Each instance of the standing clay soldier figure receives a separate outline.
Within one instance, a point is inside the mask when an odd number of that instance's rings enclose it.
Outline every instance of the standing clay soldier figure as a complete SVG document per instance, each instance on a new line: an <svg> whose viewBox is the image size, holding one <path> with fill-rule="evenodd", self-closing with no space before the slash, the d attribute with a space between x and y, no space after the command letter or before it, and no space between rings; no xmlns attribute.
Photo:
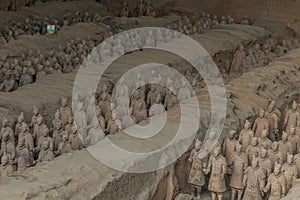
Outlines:
<svg viewBox="0 0 300 200"><path fill-rule="evenodd" d="M108 134L114 134L118 132L119 130L118 124L117 124L115 119L113 116L112 118L108 120L106 132Z"/></svg>
<svg viewBox="0 0 300 200"><path fill-rule="evenodd" d="M211 155L208 164L207 168L205 171L206 175L207 174L211 173L209 181L208 189L211 193L212 197L212 200L216 200L216 196L217 196L219 200L222 200L223 196L223 194L226 190L225 178L227 167L226 159L225 158L221 153L221 149L219 146L215 146L213 151L213 155Z"/></svg>
<svg viewBox="0 0 300 200"><path fill-rule="evenodd" d="M50 142L45 140L45 142L44 140L41 146L41 150L38 157L38 162L41 162L50 161L54 159L54 154L52 150L50 148Z"/></svg>
<svg viewBox="0 0 300 200"><path fill-rule="evenodd" d="M248 160L247 156L242 150L242 145L239 143L237 143L235 152L234 152L229 160L228 165L230 168L232 172L231 175L230 183L231 191L231 199L234 200L236 199L236 192L238 196L238 200L240 200L242 199L243 191L244 191L243 180L244 172L248 166Z"/></svg>
<svg viewBox="0 0 300 200"><path fill-rule="evenodd" d="M264 129L261 133L261 138L259 138L259 142L260 146L261 146L268 150L269 149L271 149L272 145L272 141L269 139L268 139L267 135L268 137L268 133L266 129Z"/></svg>
<svg viewBox="0 0 300 200"><path fill-rule="evenodd" d="M298 174L299 177L300 175L300 149L299 147L298 153L295 155L294 156L295 163L297 168Z"/></svg>
<svg viewBox="0 0 300 200"><path fill-rule="evenodd" d="M67 99L66 97L62 97L61 100L61 108L60 106L59 111L61 114L61 119L64 125L66 125L68 123L69 119L72 115L72 113L71 109L68 105L67 103Z"/></svg>
<svg viewBox="0 0 300 200"><path fill-rule="evenodd" d="M251 144L251 140L254 136L254 134L252 130L250 128L250 123L247 119L244 125L244 128L240 133L238 141L241 143L243 151L245 152L247 147Z"/></svg>
<svg viewBox="0 0 300 200"><path fill-rule="evenodd" d="M11 142L11 136L10 138L9 134L4 134L2 138L1 148L0 155L0 156L5 154L6 152L6 154L9 158L10 161L13 161L14 160L16 155L15 146L13 142Z"/></svg>
<svg viewBox="0 0 300 200"><path fill-rule="evenodd" d="M83 103L81 102L78 103L78 108L76 112L75 111L75 115L74 117L76 125L78 128L78 132L83 138L85 140L87 136L87 116L84 110L83 109Z"/></svg>
<svg viewBox="0 0 300 200"><path fill-rule="evenodd" d="M143 16L145 13L145 5L143 0L139 0L139 1L136 8L137 14L138 17Z"/></svg>
<svg viewBox="0 0 300 200"><path fill-rule="evenodd" d="M266 112L265 113L265 117L269 122L269 138L273 141L275 141L276 137L278 134L278 130L279 122L281 115L280 111L277 109L275 109L275 101L272 101L269 106Z"/></svg>
<svg viewBox="0 0 300 200"><path fill-rule="evenodd" d="M12 166L9 161L9 157L5 154L4 154L1 159L0 175L1 178L3 178L11 176L13 172L14 171Z"/></svg>
<svg viewBox="0 0 300 200"><path fill-rule="evenodd" d="M274 169L274 173L271 174L268 178L267 184L264 190L265 193L268 193L270 190L269 200L279 200L285 196L287 192L286 184L286 180L282 173L281 172L281 165L276 163Z"/></svg>
<svg viewBox="0 0 300 200"><path fill-rule="evenodd" d="M102 129L101 131L101 128L97 119L98 118L94 118L93 123L92 121L92 126L89 131L88 136L86 140L87 145L93 145L97 144L97 142L105 138L105 134L104 133Z"/></svg>
<svg viewBox="0 0 300 200"><path fill-rule="evenodd" d="M255 137L254 136L251 140L251 145L247 147L246 151L245 152L248 157L248 158L249 163L253 163L252 162L253 155L255 157L258 157L260 150L259 144L258 143L258 139Z"/></svg>
<svg viewBox="0 0 300 200"><path fill-rule="evenodd" d="M269 159L270 159L272 164L272 168L274 168L275 163L278 163L282 165L283 163L283 156L281 152L279 150L279 146L278 142L273 142L272 147L272 149L268 151Z"/></svg>
<svg viewBox="0 0 300 200"><path fill-rule="evenodd" d="M273 168L272 167L272 163L270 159L268 157L268 151L262 147L260 153L259 163L259 167L263 170L267 178L271 173Z"/></svg>
<svg viewBox="0 0 300 200"><path fill-rule="evenodd" d="M231 73L236 72L241 72L241 69L243 69L242 62L245 58L246 56L246 52L244 50L244 46L241 44L235 54L231 65L230 70Z"/></svg>
<svg viewBox="0 0 300 200"><path fill-rule="evenodd" d="M31 158L32 161L33 157L34 143L34 141L31 133L29 133L29 129L27 124L26 124L22 127L22 131L19 135L18 144L20 143L20 139L21 141L23 137L25 141L25 146L28 150L30 154Z"/></svg>
<svg viewBox="0 0 300 200"><path fill-rule="evenodd" d="M53 133L54 149L54 151L57 151L59 143L63 141L63 136L65 133L65 131L64 131L62 122L60 120L60 122L56 124L55 131Z"/></svg>
<svg viewBox="0 0 300 200"><path fill-rule="evenodd" d="M225 139L223 145L223 150L222 152L225 157L227 161L229 161L231 157L233 152L234 152L236 147L237 141L235 138L236 131L235 130L231 130L229 133L229 134L228 138Z"/></svg>
<svg viewBox="0 0 300 200"><path fill-rule="evenodd" d="M99 106L97 106L96 109L95 114L96 112L96 116L99 122L100 126L102 129L103 130L105 130L106 126L104 117L101 115L101 110Z"/></svg>
<svg viewBox="0 0 300 200"><path fill-rule="evenodd" d="M69 139L71 146L72 150L81 150L83 147L82 141L79 135L75 126L72 127L73 132L72 133L69 137Z"/></svg>
<svg viewBox="0 0 300 200"><path fill-rule="evenodd" d="M124 0L123 5L123 6L121 10L120 17L129 17L130 11L128 6L126 2Z"/></svg>
<svg viewBox="0 0 300 200"><path fill-rule="evenodd" d="M294 156L290 154L288 154L287 159L287 163L285 163L282 167L282 171L284 176L285 176L287 183L287 191L289 191L293 186L294 181L298 178L298 171L296 165L294 161Z"/></svg>
<svg viewBox="0 0 300 200"><path fill-rule="evenodd" d="M243 182L243 185L246 187L244 195L243 200L263 200L265 183L266 177L263 171L259 166L259 162L258 158L254 157L252 159L252 166L249 166L245 171Z"/></svg>
<svg viewBox="0 0 300 200"><path fill-rule="evenodd" d="M193 163L192 164L192 167L190 172L188 182L191 186L191 190L193 198L195 198L200 199L202 188L205 184L205 176L203 172L203 165L204 165L203 161L199 156L199 152L201 148L201 141L200 141L197 139L195 143L195 147L192 151L189 158L189 162Z"/></svg>
<svg viewBox="0 0 300 200"><path fill-rule="evenodd" d="M64 134L63 137L63 141L59 143L58 148L58 149L55 153L56 156L59 156L64 154L67 153L71 152L72 148L70 142L69 143L69 138L68 134Z"/></svg>
<svg viewBox="0 0 300 200"><path fill-rule="evenodd" d="M68 122L65 127L65 133L69 134L67 135L70 136L71 135L73 131L72 127L74 126L74 119L72 115L68 120Z"/></svg>
<svg viewBox="0 0 300 200"><path fill-rule="evenodd" d="M38 119L41 118L42 118L42 117L39 112L39 108L35 106L33 106L33 115L31 120L30 127L31 128L34 130L36 125L38 124Z"/></svg>
<svg viewBox="0 0 300 200"><path fill-rule="evenodd" d="M58 125L62 124L61 115L58 109L55 113L54 119L52 121L52 131L56 131L56 129L58 126Z"/></svg>
<svg viewBox="0 0 300 200"><path fill-rule="evenodd" d="M42 131L42 133L41 137L39 137L38 145L37 146L36 150L39 151L43 148L42 147L44 141L48 141L49 143L49 147L52 152L54 149L54 144L53 140L49 135L49 130L46 126Z"/></svg>
<svg viewBox="0 0 300 200"><path fill-rule="evenodd" d="M14 133L12 129L9 125L10 124L8 119L5 116L3 119L3 125L1 129L0 136L0 140L3 140L3 136L7 134L8 136L9 134L10 140L13 144L15 144L15 140Z"/></svg>
<svg viewBox="0 0 300 200"><path fill-rule="evenodd" d="M19 134L21 133L24 126L28 126L27 125L24 120L24 115L22 111L21 113L18 117L17 120L17 124L15 126L15 131L14 136L15 134L15 138L18 138Z"/></svg>
<svg viewBox="0 0 300 200"><path fill-rule="evenodd" d="M22 171L25 169L19 170L20 165L23 165L24 168L23 162L22 164L23 160L25 160L25 168L28 167L30 167L32 164L32 158L30 153L28 149L26 148L25 143L25 138L21 138L19 141L19 142L16 148L16 157L18 160L18 171ZM21 162L19 165L20 160ZM23 159L21 158L22 156L23 158Z"/></svg>
<svg viewBox="0 0 300 200"><path fill-rule="evenodd" d="M288 141L292 144L293 150L293 154L296 154L300 146L300 137L296 134L295 129L296 128L290 128L289 132Z"/></svg>
<svg viewBox="0 0 300 200"><path fill-rule="evenodd" d="M290 129L290 128L294 127L298 127L300 124L300 114L297 109L298 103L297 105L296 101L293 101L292 108L292 109L287 112L284 122L284 125L286 128L287 133Z"/></svg>
<svg viewBox="0 0 300 200"><path fill-rule="evenodd" d="M40 117L38 119L37 117L37 122L36 122L33 134L34 142L35 146L37 146L40 138L42 136L43 132L44 129L48 129L46 125L43 123L43 119L44 118Z"/></svg>
<svg viewBox="0 0 300 200"><path fill-rule="evenodd" d="M265 117L265 111L261 109L260 108L259 116L260 117L256 119L253 126L253 129L252 129L255 134L255 137L260 138L261 138L261 134L262 130L266 129L269 133L269 122Z"/></svg>
<svg viewBox="0 0 300 200"><path fill-rule="evenodd" d="M288 135L287 133L283 131L282 136L282 140L279 141L279 151L282 153L283 157L283 162L284 164L287 160L287 153L292 154L293 154L293 146L288 140Z"/></svg>

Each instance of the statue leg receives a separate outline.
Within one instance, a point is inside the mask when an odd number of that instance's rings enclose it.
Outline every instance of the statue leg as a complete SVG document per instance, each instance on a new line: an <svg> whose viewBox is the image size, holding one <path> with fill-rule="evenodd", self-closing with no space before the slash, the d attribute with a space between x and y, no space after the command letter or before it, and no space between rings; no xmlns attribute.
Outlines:
<svg viewBox="0 0 300 200"><path fill-rule="evenodd" d="M243 190L238 190L238 200L242 200Z"/></svg>
<svg viewBox="0 0 300 200"><path fill-rule="evenodd" d="M234 200L236 195L236 190L233 188L231 188L231 200Z"/></svg>
<svg viewBox="0 0 300 200"><path fill-rule="evenodd" d="M196 197L196 187L193 185L191 185L191 193L192 197Z"/></svg>
<svg viewBox="0 0 300 200"><path fill-rule="evenodd" d="M211 191L212 200L216 200L216 193L212 192Z"/></svg>
<svg viewBox="0 0 300 200"><path fill-rule="evenodd" d="M223 196L223 193L218 193L218 200L222 200Z"/></svg>
<svg viewBox="0 0 300 200"><path fill-rule="evenodd" d="M196 189L197 199L201 200L200 199L201 195L202 187L197 186Z"/></svg>

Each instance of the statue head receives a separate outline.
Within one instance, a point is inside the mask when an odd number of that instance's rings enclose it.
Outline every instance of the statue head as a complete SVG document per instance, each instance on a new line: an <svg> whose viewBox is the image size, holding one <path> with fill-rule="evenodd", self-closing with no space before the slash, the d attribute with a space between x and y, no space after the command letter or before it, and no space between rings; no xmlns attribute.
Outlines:
<svg viewBox="0 0 300 200"><path fill-rule="evenodd" d="M22 127L21 131L24 133L28 131L28 126L25 122Z"/></svg>
<svg viewBox="0 0 300 200"><path fill-rule="evenodd" d="M61 100L61 105L62 107L66 107L67 105L67 98L66 97L62 97Z"/></svg>
<svg viewBox="0 0 300 200"><path fill-rule="evenodd" d="M213 152L214 157L218 157L221 153L221 150L220 145L219 147L218 145L214 147Z"/></svg>
<svg viewBox="0 0 300 200"><path fill-rule="evenodd" d="M262 139L266 139L268 135L269 134L267 129L263 129L261 133L261 135Z"/></svg>
<svg viewBox="0 0 300 200"><path fill-rule="evenodd" d="M282 141L286 142L287 140L288 142L288 134L284 131L283 130L282 137Z"/></svg>
<svg viewBox="0 0 300 200"><path fill-rule="evenodd" d="M55 119L58 120L61 118L61 114L59 110L57 109L54 116L55 116Z"/></svg>
<svg viewBox="0 0 300 200"><path fill-rule="evenodd" d="M297 110L298 105L296 101L293 101L292 108L293 110Z"/></svg>
<svg viewBox="0 0 300 200"><path fill-rule="evenodd" d="M244 129L248 130L250 127L250 122L247 120L246 120L244 125Z"/></svg>
<svg viewBox="0 0 300 200"><path fill-rule="evenodd" d="M39 108L37 106L33 106L33 112L34 116L37 116L39 113Z"/></svg>
<svg viewBox="0 0 300 200"><path fill-rule="evenodd" d="M251 140L252 147L253 146L257 146L258 144L258 138L257 137L253 137Z"/></svg>
<svg viewBox="0 0 300 200"><path fill-rule="evenodd" d="M1 164L2 166L6 166L8 164L9 160L8 156L6 154L5 152L1 159Z"/></svg>
<svg viewBox="0 0 300 200"><path fill-rule="evenodd" d="M198 153L200 151L202 143L199 139L196 139L195 144L195 149Z"/></svg>
<svg viewBox="0 0 300 200"><path fill-rule="evenodd" d="M290 135L295 135L295 130L297 130L293 127L291 127L289 131Z"/></svg>
<svg viewBox="0 0 300 200"><path fill-rule="evenodd" d="M42 135L45 137L48 137L49 135L49 129L48 128L44 128L42 131Z"/></svg>
<svg viewBox="0 0 300 200"><path fill-rule="evenodd" d="M279 146L278 142L273 142L272 144L272 148L273 152L276 152L277 151Z"/></svg>
<svg viewBox="0 0 300 200"><path fill-rule="evenodd" d="M236 145L236 152L241 153L242 151L242 145L238 142Z"/></svg>
<svg viewBox="0 0 300 200"><path fill-rule="evenodd" d="M291 154L287 154L287 163L290 165L294 163L294 156Z"/></svg>
<svg viewBox="0 0 300 200"><path fill-rule="evenodd" d="M260 109L259 113L259 117L262 118L264 117L265 113L266 112L262 109Z"/></svg>
<svg viewBox="0 0 300 200"><path fill-rule="evenodd" d="M45 151L49 149L49 146L50 144L48 140L44 140L46 141L43 141L42 146L41 146L44 151L45 149Z"/></svg>
<svg viewBox="0 0 300 200"><path fill-rule="evenodd" d="M266 149L262 147L260 151L260 157L263 158L263 159L267 157L267 150Z"/></svg>
<svg viewBox="0 0 300 200"><path fill-rule="evenodd" d="M274 168L274 173L277 177L281 172L281 168L282 169L281 165L276 162Z"/></svg>
<svg viewBox="0 0 300 200"><path fill-rule="evenodd" d="M230 129L229 134L228 136L230 140L234 139L235 135L236 135L236 131L235 130L231 130Z"/></svg>

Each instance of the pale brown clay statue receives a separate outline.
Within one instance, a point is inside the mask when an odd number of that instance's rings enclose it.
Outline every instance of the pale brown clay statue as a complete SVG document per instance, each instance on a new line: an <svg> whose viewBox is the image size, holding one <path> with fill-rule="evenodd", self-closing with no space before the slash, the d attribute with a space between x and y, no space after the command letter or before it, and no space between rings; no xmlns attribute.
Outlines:
<svg viewBox="0 0 300 200"><path fill-rule="evenodd" d="M232 200L236 199L236 193L238 196L238 200L240 200L242 199L243 191L244 191L243 180L244 172L248 166L248 159L246 154L242 151L242 147L241 144L237 143L236 148L236 149L229 160L228 165L230 169L231 173L230 185L231 189L231 198Z"/></svg>
<svg viewBox="0 0 300 200"><path fill-rule="evenodd" d="M241 143L243 151L245 152L247 147L250 145L251 141L251 140L254 136L254 134L252 130L250 128L250 123L247 119L244 125L244 128L240 133L238 141Z"/></svg>
<svg viewBox="0 0 300 200"><path fill-rule="evenodd" d="M246 187L244 195L243 200L263 200L264 192L266 177L263 171L259 166L259 162L258 158L254 157L252 159L252 166L249 166L245 171L243 182L243 185Z"/></svg>
<svg viewBox="0 0 300 200"><path fill-rule="evenodd" d="M287 163L286 163L282 166L282 170L283 174L286 179L287 183L287 191L289 191L293 186L294 182L298 177L298 171L296 165L294 161L294 156L290 154L288 154L287 159Z"/></svg>
<svg viewBox="0 0 300 200"><path fill-rule="evenodd" d="M281 170L281 165L276 163L274 169L274 173L271 174L268 178L267 184L264 190L265 193L268 193L270 190L269 200L279 200L285 196L287 192L286 187L286 180L284 176L282 175Z"/></svg>
<svg viewBox="0 0 300 200"><path fill-rule="evenodd" d="M267 177L271 174L272 170L272 163L270 159L268 157L268 151L262 147L260 152L259 163L260 168L262 169L266 176Z"/></svg>
<svg viewBox="0 0 300 200"><path fill-rule="evenodd" d="M299 126L300 122L300 114L298 110L297 109L298 105L295 100L294 102L293 100L292 109L289 110L286 115L284 122L284 125L286 128L287 133L290 129L290 128Z"/></svg>
<svg viewBox="0 0 300 200"><path fill-rule="evenodd" d="M283 162L283 156L281 152L279 150L279 146L278 142L273 142L272 147L273 148L268 151L269 159L270 159L272 164L272 168L274 168L275 163L281 164L282 166Z"/></svg>
<svg viewBox="0 0 300 200"><path fill-rule="evenodd" d="M205 176L203 172L203 165L204 165L203 161L199 156L199 152L201 148L201 141L200 141L197 139L195 143L195 147L192 151L189 158L189 162L193 163L192 164L192 167L189 175L188 182L191 186L191 192L193 197L199 199L201 194L202 188L205 184Z"/></svg>
<svg viewBox="0 0 300 200"><path fill-rule="evenodd" d="M7 134L10 138L9 140L14 144L15 144L15 140L14 133L12 129L9 125L10 125L10 123L8 119L4 117L2 124L3 124L2 128L1 129L0 136L0 140L3 140L3 136Z"/></svg>
<svg viewBox="0 0 300 200"><path fill-rule="evenodd" d="M279 122L281 115L280 111L277 109L275 109L275 101L272 101L269 106L266 112L265 113L265 118L268 120L269 124L269 137L272 141L276 141L275 140L278 135L278 132Z"/></svg>
<svg viewBox="0 0 300 200"><path fill-rule="evenodd" d="M292 144L293 150L293 154L296 154L300 146L300 137L296 134L295 129L296 128L291 127L293 128L290 128L289 132L288 141Z"/></svg>
<svg viewBox="0 0 300 200"><path fill-rule="evenodd" d="M259 142L260 146L261 146L268 150L269 148L270 150L272 146L272 142L269 138L268 140L268 132L265 128L261 133L261 138L259 138Z"/></svg>
<svg viewBox="0 0 300 200"><path fill-rule="evenodd" d="M54 159L54 154L52 150L50 148L50 142L45 140L46 141L43 141L41 146L41 150L38 157L38 162L41 162L50 161Z"/></svg>
<svg viewBox="0 0 300 200"><path fill-rule="evenodd" d="M39 112L39 108L37 106L33 106L33 115L31 120L30 127L31 128L34 130L35 127L38 123L38 119L41 118L42 118L42 117Z"/></svg>
<svg viewBox="0 0 300 200"><path fill-rule="evenodd" d="M17 120L17 124L15 126L15 130L14 134L17 139L19 135L22 131L23 127L23 126L27 125L24 121L24 115L22 111L21 113L18 117Z"/></svg>
<svg viewBox="0 0 300 200"><path fill-rule="evenodd" d="M254 136L251 140L251 142L250 146L248 146L245 152L248 157L249 164L250 163L252 163L252 160L253 156L258 157L260 150L259 144L258 143L258 139L255 137Z"/></svg>
<svg viewBox="0 0 300 200"><path fill-rule="evenodd" d="M56 156L63 155L63 154L71 152L72 148L70 143L69 142L69 138L68 134L65 133L63 136L63 141L59 143L58 148L58 149L55 153Z"/></svg>
<svg viewBox="0 0 300 200"><path fill-rule="evenodd" d="M293 146L288 140L288 135L287 133L283 131L282 136L282 140L279 141L279 151L282 153L283 157L283 162L284 164L287 160L287 153L292 154L293 154Z"/></svg>
<svg viewBox="0 0 300 200"><path fill-rule="evenodd" d="M14 171L12 166L9 162L9 159L7 155L5 153L1 158L0 176L2 178L8 177L11 176Z"/></svg>
<svg viewBox="0 0 300 200"><path fill-rule="evenodd" d="M227 163L225 158L221 153L221 149L219 146L215 146L217 147L214 147L213 154L210 156L207 168L205 171L206 174L210 174L208 189L211 193L212 197L212 200L216 200L216 196L219 200L222 200L223 196L223 194L226 190L225 178L227 167Z"/></svg>
<svg viewBox="0 0 300 200"><path fill-rule="evenodd" d="M72 113L71 109L68 105L67 103L67 99L66 97L62 97L61 100L61 108L60 106L59 111L61 115L61 119L64 125L66 125L68 123L69 119L72 115Z"/></svg>
<svg viewBox="0 0 300 200"><path fill-rule="evenodd" d="M267 119L265 117L265 111L261 109L260 108L259 116L260 117L256 119L254 123L252 131L253 130L254 132L256 137L259 138L261 137L261 134L262 130L266 130L269 131L269 123Z"/></svg>
<svg viewBox="0 0 300 200"><path fill-rule="evenodd" d="M72 150L81 150L83 148L83 144L81 139L79 135L75 126L73 126L72 129L72 133L69 137L69 139L71 146Z"/></svg>
<svg viewBox="0 0 300 200"><path fill-rule="evenodd" d="M225 139L223 143L223 147L222 152L225 157L227 161L229 161L231 157L233 152L234 152L236 147L237 141L235 138L236 131L235 130L231 130L229 133L229 134L228 138Z"/></svg>

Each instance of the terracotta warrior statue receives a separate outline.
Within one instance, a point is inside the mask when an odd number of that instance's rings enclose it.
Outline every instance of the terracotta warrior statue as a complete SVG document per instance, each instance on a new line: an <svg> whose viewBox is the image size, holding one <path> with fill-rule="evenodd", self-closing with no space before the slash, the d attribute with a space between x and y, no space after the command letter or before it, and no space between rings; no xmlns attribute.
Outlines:
<svg viewBox="0 0 300 200"><path fill-rule="evenodd" d="M266 112L265 113L265 118L268 120L269 124L269 137L272 141L276 141L275 140L278 134L278 128L281 115L280 111L277 109L275 109L275 101L272 101L269 106Z"/></svg>
<svg viewBox="0 0 300 200"><path fill-rule="evenodd" d="M274 169L274 173L272 173L269 177L268 175L268 179L266 187L264 188L264 192L267 193L270 191L269 200L279 200L285 196L287 192L286 184L286 180L281 171L281 165L276 163Z"/></svg>
<svg viewBox="0 0 300 200"><path fill-rule="evenodd" d="M223 194L226 190L225 178L227 167L227 163L225 158L221 153L221 149L219 146L215 146L217 147L214 147L213 154L210 156L207 168L207 169L203 171L207 174L211 173L210 174L210 177L209 182L208 189L211 193L212 197L212 200L216 200L216 196L220 200L222 200L223 196Z"/></svg>
<svg viewBox="0 0 300 200"><path fill-rule="evenodd" d="M234 152L236 147L237 141L235 138L236 132L235 130L233 130L229 131L229 133L228 138L225 139L223 143L223 147L222 152L225 157L227 161L229 161L231 157L233 152Z"/></svg>
<svg viewBox="0 0 300 200"><path fill-rule="evenodd" d="M0 155L1 156L5 154L7 155L10 161L13 161L14 160L16 155L15 145L12 141L11 143L11 137L7 133L3 135L2 139Z"/></svg>
<svg viewBox="0 0 300 200"><path fill-rule="evenodd" d="M69 143L69 138L68 134L65 133L63 136L63 141L59 143L58 148L58 149L55 153L56 156L63 155L63 154L71 152L72 148L70 142Z"/></svg>
<svg viewBox="0 0 300 200"><path fill-rule="evenodd" d="M30 125L29 125L31 129L32 127L33 131L35 127L38 123L38 119L41 118L42 118L42 117L39 112L39 108L37 106L33 106L33 114Z"/></svg>
<svg viewBox="0 0 300 200"><path fill-rule="evenodd" d="M234 200L236 199L236 193L238 196L238 200L241 200L244 191L243 180L244 172L248 166L248 160L247 156L242 150L242 145L239 143L236 144L236 149L229 160L228 165L231 172L230 186L231 188L231 199Z"/></svg>
<svg viewBox="0 0 300 200"><path fill-rule="evenodd" d="M54 151L57 151L58 149L59 142L60 144L63 140L63 136L65 133L63 126L63 123L61 121L58 123L56 123L55 132L54 130L53 134L52 138L53 136L54 147Z"/></svg>
<svg viewBox="0 0 300 200"><path fill-rule="evenodd" d="M270 150L272 146L272 142L269 138L268 140L268 132L265 128L261 133L261 138L259 138L259 142L260 146L261 146L268 150L269 148Z"/></svg>
<svg viewBox="0 0 300 200"><path fill-rule="evenodd" d="M253 126L253 129L252 129L255 134L256 137L259 138L261 137L261 134L262 130L266 129L269 133L269 123L267 119L265 117L265 111L261 109L260 108L259 116L260 117L256 119Z"/></svg>
<svg viewBox="0 0 300 200"><path fill-rule="evenodd" d="M286 163L282 166L282 170L283 174L286 179L287 183L287 191L289 191L293 186L294 182L298 177L298 172L297 167L294 160L294 156L290 154L288 154L287 159L287 163Z"/></svg>
<svg viewBox="0 0 300 200"><path fill-rule="evenodd" d="M65 131L68 135L69 137L71 135L73 131L72 127L74 126L74 118L75 117L71 116L70 117L68 120L68 122L65 126Z"/></svg>
<svg viewBox="0 0 300 200"><path fill-rule="evenodd" d="M293 146L288 140L288 135L287 133L283 131L282 136L282 140L279 141L279 151L282 152L283 158L283 162L284 164L287 160L287 153L292 154L293 154Z"/></svg>
<svg viewBox="0 0 300 200"><path fill-rule="evenodd" d="M3 126L2 127L0 133L0 140L3 140L3 136L7 134L8 136L9 134L10 140L13 144L15 144L15 140L14 133L11 127L10 128L10 123L8 119L5 117L4 116L2 123Z"/></svg>
<svg viewBox="0 0 300 200"><path fill-rule="evenodd" d="M294 127L294 128L300 125L300 114L298 110L297 109L298 105L295 100L294 102L293 100L292 109L287 112L284 122L284 125L286 128L287 133L290 129L290 128Z"/></svg>
<svg viewBox="0 0 300 200"><path fill-rule="evenodd" d="M54 154L52 150L50 148L50 142L46 140L44 142L43 140L41 147L41 151L39 152L38 161L39 162L43 162L50 161L54 159Z"/></svg>
<svg viewBox="0 0 300 200"><path fill-rule="evenodd" d="M238 141L241 143L243 151L245 152L247 147L251 144L251 140L254 136L254 134L252 130L250 128L250 123L247 119L244 126L244 128L240 133Z"/></svg>
<svg viewBox="0 0 300 200"><path fill-rule="evenodd" d="M13 167L12 166L9 161L9 158L5 153L1 158L0 174L0 177L3 178L11 176L14 171Z"/></svg>
<svg viewBox="0 0 300 200"><path fill-rule="evenodd" d="M231 65L230 70L231 73L236 72L241 72L241 69L243 69L242 60L245 59L246 55L246 52L244 50L244 46L241 44L239 47L239 48L234 55L234 57Z"/></svg>
<svg viewBox="0 0 300 200"><path fill-rule="evenodd" d="M54 144L53 140L50 136L49 134L49 130L46 126L42 131L42 135L39 138L38 144L36 148L35 147L35 151L39 152L40 150L41 152L42 146L44 141L48 141L49 143L49 148L53 153L54 149Z"/></svg>
<svg viewBox="0 0 300 200"><path fill-rule="evenodd" d="M52 121L52 129L50 130L55 131L57 130L55 129L59 126L58 125L62 124L61 115L61 114L58 109L55 113L54 118Z"/></svg>
<svg viewBox="0 0 300 200"><path fill-rule="evenodd" d="M83 138L85 140L87 136L87 117L86 113L83 108L83 103L81 102L79 102L77 106L77 112L76 110L75 115L74 117L76 125L78 129L78 132Z"/></svg>
<svg viewBox="0 0 300 200"><path fill-rule="evenodd" d="M14 136L15 134L15 138L18 138L19 134L21 133L24 126L28 124L25 123L24 115L22 111L21 113L18 117L17 120L17 124L15 126L15 131Z"/></svg>
<svg viewBox="0 0 300 200"><path fill-rule="evenodd" d="M300 175L300 147L298 150L298 153L295 155L294 156L295 163L297 168L298 174L299 177Z"/></svg>
<svg viewBox="0 0 300 200"><path fill-rule="evenodd" d="M258 158L254 157L252 159L252 165L248 167L245 171L243 182L243 185L246 187L244 195L243 200L263 200L265 184L266 177L263 171L259 166L259 162Z"/></svg>
<svg viewBox="0 0 300 200"><path fill-rule="evenodd" d="M27 124L25 124L22 128L21 133L19 134L18 143L20 143L19 141L22 140L23 137L25 141L25 146L28 150L30 154L32 159L33 159L34 142L32 134L29 132L29 128Z"/></svg>
<svg viewBox="0 0 300 200"><path fill-rule="evenodd" d="M296 154L300 146L300 137L296 134L295 129L296 128L291 127L293 128L290 128L289 132L288 141L292 144L293 150L293 154Z"/></svg>
<svg viewBox="0 0 300 200"><path fill-rule="evenodd" d="M278 142L273 142L272 147L273 148L268 151L269 159L271 160L272 166L272 170L274 167L276 161L277 163L282 165L283 163L283 157L282 152L279 151L279 146Z"/></svg>
<svg viewBox="0 0 300 200"><path fill-rule="evenodd" d="M87 146L88 145L93 145L97 144L97 142L104 139L105 137L104 130L101 130L101 128L97 119L98 118L94 118L93 123L92 121L92 126L89 131L88 136L86 139Z"/></svg>
<svg viewBox="0 0 300 200"><path fill-rule="evenodd" d="M200 198L202 188L205 184L205 176L203 172L203 168L204 164L202 159L199 156L199 152L201 148L201 143L202 142L197 139L195 143L195 147L192 151L189 158L189 162L193 163L192 164L192 167L189 175L188 182L191 186L191 191L193 198L201 199Z"/></svg>
<svg viewBox="0 0 300 200"><path fill-rule="evenodd" d="M21 138L18 143L16 149L16 157L17 159L22 161L24 158L25 162L25 166L27 167L30 167L32 164L32 157L28 149L26 148L25 143L25 138ZM21 158L20 160L20 157L23 157L23 159ZM20 171L19 169L18 171ZM22 169L21 171L23 171ZM19 168L19 165L18 166Z"/></svg>
<svg viewBox="0 0 300 200"><path fill-rule="evenodd" d="M246 151L245 152L248 157L249 164L250 163L252 163L252 160L253 156L258 157L260 150L259 144L258 143L258 139L255 137L254 136L251 140L251 145L247 147Z"/></svg>
<svg viewBox="0 0 300 200"><path fill-rule="evenodd" d="M260 152L259 165L260 167L263 171L264 172L266 177L268 177L271 173L273 168L272 167L272 163L268 156L268 151L262 147Z"/></svg>
<svg viewBox="0 0 300 200"><path fill-rule="evenodd" d="M68 105L68 101L66 97L62 97L61 100L61 108L60 106L59 111L61 115L61 119L64 125L66 125L67 124L69 119L72 115L71 107L69 106Z"/></svg>
<svg viewBox="0 0 300 200"><path fill-rule="evenodd" d="M79 134L78 133L76 128L75 125L72 127L72 131L73 129L71 136L70 134L69 139L72 149L73 150L81 150L83 148L83 144Z"/></svg>
<svg viewBox="0 0 300 200"><path fill-rule="evenodd" d="M39 118L38 117L35 125L33 134L34 142L35 146L37 146L40 138L43 134L43 130L46 129L48 129L46 125L43 123L43 119L44 118L40 117Z"/></svg>

